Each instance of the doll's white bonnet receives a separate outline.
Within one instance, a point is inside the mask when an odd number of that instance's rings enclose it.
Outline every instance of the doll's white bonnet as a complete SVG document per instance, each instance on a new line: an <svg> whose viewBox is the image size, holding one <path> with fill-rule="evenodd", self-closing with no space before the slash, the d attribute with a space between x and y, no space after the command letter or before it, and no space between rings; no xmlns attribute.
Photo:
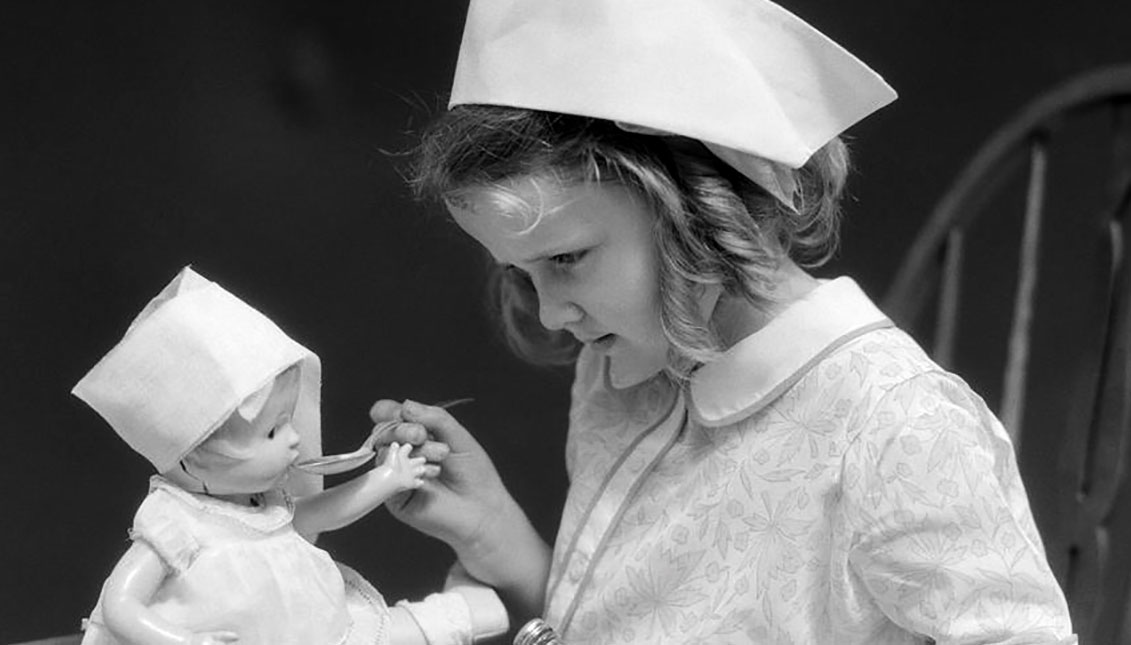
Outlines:
<svg viewBox="0 0 1131 645"><path fill-rule="evenodd" d="M702 141L713 153L791 207L794 177L787 169L801 167L818 148L873 111L894 100L896 93L874 71L804 21L767 0L471 0L449 104L491 104L587 116L615 121L628 130L685 136Z"/></svg>
<svg viewBox="0 0 1131 645"><path fill-rule="evenodd" d="M242 406L246 415L261 406L264 391L282 371L297 363L300 374L300 391L292 422L301 439L301 458L316 456L321 453L320 403L321 367L316 355L292 340L269 319L215 283L186 267L137 315L120 342L81 379L71 392L96 410L129 445L152 463L159 473L167 472ZM292 471L286 488L299 495L321 490L321 479Z"/></svg>

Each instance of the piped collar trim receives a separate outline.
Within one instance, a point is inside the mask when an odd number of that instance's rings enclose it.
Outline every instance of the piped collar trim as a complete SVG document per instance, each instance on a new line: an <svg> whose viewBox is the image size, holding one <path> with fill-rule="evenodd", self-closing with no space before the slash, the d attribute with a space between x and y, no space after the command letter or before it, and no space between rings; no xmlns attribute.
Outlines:
<svg viewBox="0 0 1131 645"><path fill-rule="evenodd" d="M892 322L879 310L851 278L841 277L833 280L825 281L802 299L790 305L761 329L735 344L714 361L704 365L692 375L689 388L691 417L708 428L730 425L764 408L800 379L812 366L849 340L875 329L893 326Z"/></svg>

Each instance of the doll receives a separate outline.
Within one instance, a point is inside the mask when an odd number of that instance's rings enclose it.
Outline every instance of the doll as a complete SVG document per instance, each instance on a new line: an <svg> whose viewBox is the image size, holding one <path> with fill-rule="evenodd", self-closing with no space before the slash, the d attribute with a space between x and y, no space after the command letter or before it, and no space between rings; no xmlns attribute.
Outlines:
<svg viewBox="0 0 1131 645"><path fill-rule="evenodd" d="M136 317L121 342L76 385L73 393L94 408L129 445L157 468L130 531L132 543L104 584L98 604L85 624L84 645L129 643L210 645L230 642L305 645L371 643L463 643L506 630L505 613L495 597L464 585L418 602L387 606L381 594L353 570L336 562L312 543L320 532L349 525L398 492L419 487L427 473L423 457L410 457L411 445L389 446L377 468L338 486L322 491L320 478L292 469L297 460L320 455L319 360L257 311L187 267Z"/></svg>

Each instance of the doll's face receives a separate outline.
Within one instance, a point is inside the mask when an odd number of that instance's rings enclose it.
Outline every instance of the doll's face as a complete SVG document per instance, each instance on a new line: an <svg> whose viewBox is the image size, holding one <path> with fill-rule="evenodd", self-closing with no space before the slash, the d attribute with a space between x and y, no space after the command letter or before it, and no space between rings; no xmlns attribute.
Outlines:
<svg viewBox="0 0 1131 645"><path fill-rule="evenodd" d="M647 205L628 188L612 183L563 184L551 178L527 177L509 182L507 199L486 190L469 192L449 202L449 210L460 227L487 249L497 262L528 274L538 295L540 322L548 329L565 331L611 357L615 372L619 364L665 364L669 344L661 326L657 251L652 229L656 218Z"/></svg>
<svg viewBox="0 0 1131 645"><path fill-rule="evenodd" d="M246 420L236 411L221 426L198 450L205 454L200 472L192 472L207 485L209 493L215 495L237 495L258 493L281 486L298 455L299 435L292 425L292 418L297 401L299 389L297 368L290 368L276 378L273 388L259 413L252 420Z"/></svg>

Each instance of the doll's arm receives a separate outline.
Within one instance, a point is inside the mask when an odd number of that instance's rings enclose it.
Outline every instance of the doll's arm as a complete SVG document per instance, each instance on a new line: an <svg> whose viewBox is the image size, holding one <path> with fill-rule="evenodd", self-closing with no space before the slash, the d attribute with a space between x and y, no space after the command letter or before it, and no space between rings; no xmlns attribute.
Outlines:
<svg viewBox="0 0 1131 645"><path fill-rule="evenodd" d="M102 612L105 625L119 641L133 645L216 645L238 641L238 636L233 632L217 632L195 633L167 621L149 609L146 605L161 585L166 576L165 566L157 554L144 542L136 541L119 561L109 578L102 599Z"/></svg>
<svg viewBox="0 0 1131 645"><path fill-rule="evenodd" d="M494 592L478 583L470 584L459 582L453 585L450 577L445 591L432 594L417 602L401 601L389 608L390 618L389 632L391 645L465 645L491 639L505 634L509 626L507 610Z"/></svg>
<svg viewBox="0 0 1131 645"><path fill-rule="evenodd" d="M422 484L425 468L424 457L409 458L413 446L394 444L389 446L382 464L365 474L345 483L319 493L298 499L295 504L294 527L301 535L308 536L349 525L374 509L394 494L406 490L417 488Z"/></svg>

